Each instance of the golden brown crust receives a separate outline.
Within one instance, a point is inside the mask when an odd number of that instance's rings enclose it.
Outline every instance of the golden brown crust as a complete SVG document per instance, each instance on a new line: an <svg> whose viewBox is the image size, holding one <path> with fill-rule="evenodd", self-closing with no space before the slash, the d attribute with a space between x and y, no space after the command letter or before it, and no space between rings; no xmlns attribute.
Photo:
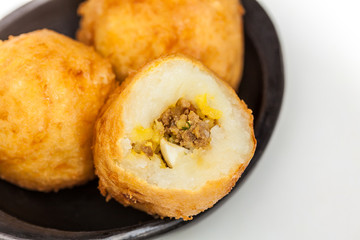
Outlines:
<svg viewBox="0 0 360 240"><path fill-rule="evenodd" d="M94 178L94 172L92 160L91 143L95 119L109 92L115 88L115 77L112 72L110 63L104 59L91 48L64 36L49 30L40 30L30 33L21 35L17 37L11 37L0 45L0 177L15 184L28 189L42 191L56 191L62 188L70 187L84 183Z"/></svg>
<svg viewBox="0 0 360 240"><path fill-rule="evenodd" d="M94 156L94 161L96 169L96 173L99 178L99 189L102 195L108 199L114 198L125 206L130 206L145 211L150 214L157 215L164 217L182 218L189 221L195 215L211 207L220 199L229 193L249 163L254 153L256 142L253 130L253 116L245 103L238 98L234 90L224 82L218 79L201 64L178 55L158 59L142 68L138 73L127 78L119 88L115 92L105 106L100 117L97 121L95 129ZM219 179L209 181L199 189L193 190L176 189L162 188L151 184L120 167L116 163L122 159L123 154L117 144L119 137L123 135L124 124L121 118L122 112L126 106L121 105L128 96L134 84L142 79L149 71L165 61L170 61L174 58L181 58L191 62L199 68L214 77L223 88L228 96L236 100L238 106L249 119L249 125L252 144L253 148L243 163L230 171L228 175L224 176Z"/></svg>
<svg viewBox="0 0 360 240"><path fill-rule="evenodd" d="M165 54L180 53L190 56L200 61L212 70L222 79L228 82L233 88L237 88L240 82L243 69L244 39L242 17L244 11L238 0L217 1L213 0L172 0L168 1L156 0L139 1L135 0L88 0L81 5L78 12L81 17L80 28L77 33L77 38L84 43L92 45L104 56L110 59L115 68L116 73L119 80L125 79L129 72L138 70L141 66L150 61Z"/></svg>

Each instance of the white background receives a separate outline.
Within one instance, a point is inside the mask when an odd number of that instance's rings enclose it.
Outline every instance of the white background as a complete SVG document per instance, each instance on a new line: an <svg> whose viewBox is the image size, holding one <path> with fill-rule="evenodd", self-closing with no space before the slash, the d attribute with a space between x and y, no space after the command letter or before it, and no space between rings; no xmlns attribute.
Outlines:
<svg viewBox="0 0 360 240"><path fill-rule="evenodd" d="M272 19L277 29L281 41L285 66L286 87L282 109L278 123L267 149L258 163L246 180L226 202L203 218L155 239L335 239L360 239L360 78L360 0L304 0L300 1L278 0L261 0L260 2ZM27 0L0 1L0 18L9 12Z"/></svg>

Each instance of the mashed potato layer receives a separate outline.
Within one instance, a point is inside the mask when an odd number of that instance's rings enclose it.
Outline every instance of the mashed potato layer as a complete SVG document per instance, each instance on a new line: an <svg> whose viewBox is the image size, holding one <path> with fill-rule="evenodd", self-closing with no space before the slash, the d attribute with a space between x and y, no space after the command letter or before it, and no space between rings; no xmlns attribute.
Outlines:
<svg viewBox="0 0 360 240"><path fill-rule="evenodd" d="M122 104L129 107L123 109L124 135L117 140L124 156L117 164L118 167L130 172L150 183L163 188L194 189L200 188L208 181L223 177L247 160L246 156L254 149L251 132L248 123L251 118L236 107L238 103L224 93L223 86L214 80L212 75L206 74L199 69L195 68L187 61L178 60L165 63L156 68L152 69L142 76L142 81L135 82L131 87L132 89L127 98ZM131 150L131 132L139 125L147 128L170 106L175 104L179 98L184 98L195 103L199 97L205 94L212 97L207 99L210 107L221 111L221 115L216 126L211 129L211 139L210 146L206 148L195 149L181 159L174 168L167 168L161 167L161 160L155 155L151 160L147 155L134 154Z"/></svg>

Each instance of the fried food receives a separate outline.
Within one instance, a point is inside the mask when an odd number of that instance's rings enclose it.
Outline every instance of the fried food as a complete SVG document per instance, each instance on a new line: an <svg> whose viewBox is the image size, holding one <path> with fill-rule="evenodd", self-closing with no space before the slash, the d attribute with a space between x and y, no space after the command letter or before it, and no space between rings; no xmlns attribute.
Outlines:
<svg viewBox="0 0 360 240"><path fill-rule="evenodd" d="M41 30L11 38L0 45L0 178L27 189L42 191L54 191L84 183L94 178L94 171L91 148L95 119L109 92L115 88L115 76L111 69L111 64L89 47L64 36L49 30Z"/></svg>
<svg viewBox="0 0 360 240"><path fill-rule="evenodd" d="M226 81L234 88L238 86L242 75L244 46L242 16L244 11L238 0L166 0L88 0L80 6L78 12L82 17L77 37L82 42L92 45L104 56L110 59L115 68L118 79L123 80L130 72L138 69L149 61L165 54L180 53L190 56L201 61L221 78Z"/></svg>
<svg viewBox="0 0 360 240"><path fill-rule="evenodd" d="M200 62L176 55L156 60L129 77L111 96L102 110L95 127L94 157L96 172L99 178L99 190L108 199L113 198L124 205L129 206L145 211L149 214L190 220L193 216L211 207L231 190L249 163L254 153L256 142L253 129L253 115L244 102L240 100L232 88L209 71Z"/></svg>

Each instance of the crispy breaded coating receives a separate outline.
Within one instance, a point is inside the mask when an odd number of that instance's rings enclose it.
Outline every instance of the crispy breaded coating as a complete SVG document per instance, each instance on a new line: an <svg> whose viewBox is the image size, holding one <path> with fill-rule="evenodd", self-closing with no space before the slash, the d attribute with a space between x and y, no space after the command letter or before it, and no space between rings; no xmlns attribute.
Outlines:
<svg viewBox="0 0 360 240"><path fill-rule="evenodd" d="M112 72L110 63L104 59L91 48L62 35L49 30L41 30L11 38L0 45L0 177L5 180L28 189L42 191L56 191L62 188L66 188L86 182L94 177L91 147L95 119L108 94L115 86L115 76Z"/></svg>
<svg viewBox="0 0 360 240"><path fill-rule="evenodd" d="M123 80L131 71L135 71L147 62L160 56L175 53L181 53L192 57L201 61L221 78L229 83L235 89L239 84L243 66L243 34L242 15L244 11L238 0L125 0L88 0L79 7L79 13L82 17L77 37L82 42L92 45L104 56L109 58L114 66L118 79Z"/></svg>

